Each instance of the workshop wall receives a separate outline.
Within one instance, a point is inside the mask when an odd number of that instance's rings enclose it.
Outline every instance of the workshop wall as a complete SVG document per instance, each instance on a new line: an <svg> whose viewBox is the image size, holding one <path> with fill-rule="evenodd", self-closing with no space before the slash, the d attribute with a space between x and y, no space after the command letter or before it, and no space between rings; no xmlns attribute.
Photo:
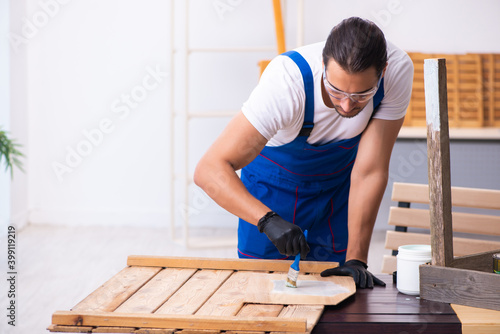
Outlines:
<svg viewBox="0 0 500 334"><path fill-rule="evenodd" d="M11 114L17 113L13 129L20 135L27 158L27 174L16 173L12 189L12 220L19 225L33 223L168 226L172 208L180 225L185 201L181 181L192 174L197 161L228 122L230 118L194 118L188 123L189 134L184 133L182 113L187 109L194 113L238 111L258 81L257 61L273 57L276 52L263 49L246 52L202 52L204 48L275 47L275 41L271 0L191 0L186 14L185 0L175 0L175 22L171 21L171 0L111 1L26 0L26 6L11 7L10 34L11 79L20 82L11 91ZM499 22L500 2L493 0L419 0L334 1L324 0L304 0L304 44L324 40L332 27L343 18L355 15L371 19L383 29L388 39L408 51L451 53L474 52L500 52ZM190 186L189 204L191 224L230 227L236 226L235 218L217 207L196 186ZM294 48L300 41L297 36L297 0L287 0L284 8L287 48ZM170 158L171 146L175 149L174 172L180 176L172 183ZM187 84L185 68L186 47L197 49L188 56ZM172 113L176 113L173 142L170 131ZM176 201L171 209L170 187L174 187ZM189 16L189 32L185 30L185 18ZM183 175L186 160L188 175ZM388 210L385 201L381 211Z"/></svg>
<svg viewBox="0 0 500 334"><path fill-rule="evenodd" d="M4 231L7 231L1 227L6 226L10 217L10 175L6 172L2 172L0 175L0 227ZM0 129L3 131L8 131L10 123L9 106L9 75L2 75L0 78ZM9 23L8 16L9 10L8 1L4 0L0 0L0 35L7 35L9 28ZM9 70L8 51L9 47L7 38L0 41L0 73L8 74ZM3 163L6 161L1 160L0 170L3 170Z"/></svg>

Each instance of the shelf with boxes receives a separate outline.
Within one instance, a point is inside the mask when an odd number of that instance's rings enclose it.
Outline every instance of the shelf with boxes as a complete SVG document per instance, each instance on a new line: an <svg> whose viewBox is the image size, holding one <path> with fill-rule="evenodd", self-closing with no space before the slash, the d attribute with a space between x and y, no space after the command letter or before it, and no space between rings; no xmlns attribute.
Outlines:
<svg viewBox="0 0 500 334"><path fill-rule="evenodd" d="M404 126L421 127L426 125L425 114L424 76L423 69L424 59L435 58L445 58L447 69L448 115L450 128L500 127L500 54L439 54L410 52L408 53L414 64L414 77L412 94L405 121Z"/></svg>

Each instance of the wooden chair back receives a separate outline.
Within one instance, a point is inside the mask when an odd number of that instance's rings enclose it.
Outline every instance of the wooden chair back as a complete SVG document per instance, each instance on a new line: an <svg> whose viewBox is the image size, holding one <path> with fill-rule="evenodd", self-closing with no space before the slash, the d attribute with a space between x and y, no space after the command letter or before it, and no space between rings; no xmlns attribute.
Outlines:
<svg viewBox="0 0 500 334"><path fill-rule="evenodd" d="M461 236L454 236L453 241L454 256L461 256L500 249L500 190L456 187L451 187L452 205L453 233ZM429 209L411 208L411 203L429 204L429 194L428 185L422 184L401 183L395 182L393 186L392 200L398 202L398 206L390 208L388 224L395 227L394 230L388 230L386 234L385 248L392 250L392 255L384 255L382 267L382 272L390 274L396 270L396 258L398 247L402 245L415 244L425 244L430 245L430 218ZM460 212L459 207L466 208L474 208L474 213Z"/></svg>

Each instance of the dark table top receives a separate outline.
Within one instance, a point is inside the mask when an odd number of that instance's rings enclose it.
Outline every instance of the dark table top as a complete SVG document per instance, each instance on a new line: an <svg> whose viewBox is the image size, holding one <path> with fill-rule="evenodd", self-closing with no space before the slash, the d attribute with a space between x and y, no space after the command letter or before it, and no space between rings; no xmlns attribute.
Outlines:
<svg viewBox="0 0 500 334"><path fill-rule="evenodd" d="M461 333L461 325L460 321L449 304L424 300L417 296L406 295L398 292L396 285L392 283L392 275L382 274L376 276L387 283L386 288L377 286L372 289L360 289L352 296L335 306L326 306L322 316L311 334L334 333L354 333L358 334L367 333L401 334L420 333L438 333L442 334Z"/></svg>

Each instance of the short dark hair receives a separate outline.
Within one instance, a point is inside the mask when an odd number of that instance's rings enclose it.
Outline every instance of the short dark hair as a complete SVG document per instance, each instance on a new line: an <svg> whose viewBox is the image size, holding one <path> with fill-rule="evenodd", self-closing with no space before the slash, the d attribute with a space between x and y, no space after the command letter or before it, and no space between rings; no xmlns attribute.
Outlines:
<svg viewBox="0 0 500 334"><path fill-rule="evenodd" d="M331 31L326 41L322 56L326 67L331 57L333 58L343 70L349 73L358 73L374 66L378 76L380 76L387 63L387 46L384 34L376 24L368 20L357 17L351 17L344 20L334 27Z"/></svg>

